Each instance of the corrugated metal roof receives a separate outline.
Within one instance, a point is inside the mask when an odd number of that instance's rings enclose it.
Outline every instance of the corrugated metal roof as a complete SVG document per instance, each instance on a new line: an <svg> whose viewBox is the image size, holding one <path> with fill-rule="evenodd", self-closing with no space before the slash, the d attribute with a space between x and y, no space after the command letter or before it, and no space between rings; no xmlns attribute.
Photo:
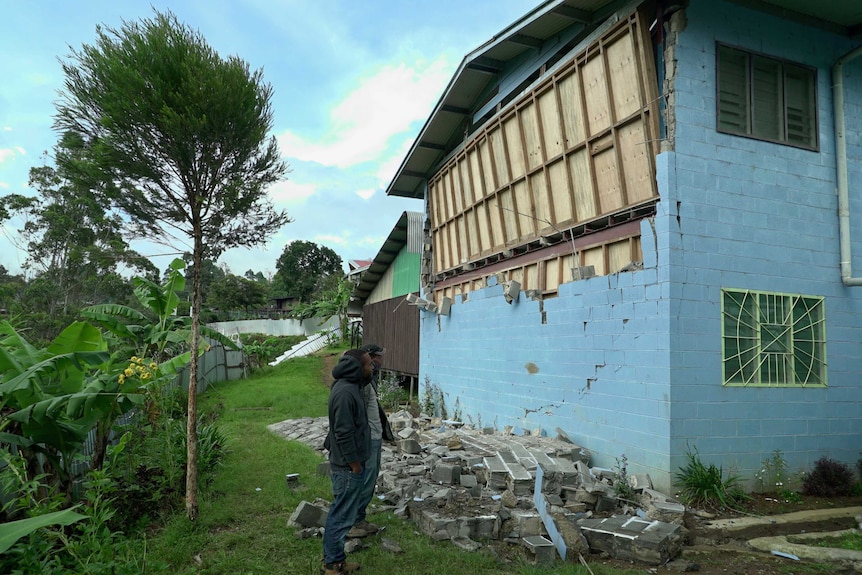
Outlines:
<svg viewBox="0 0 862 575"><path fill-rule="evenodd" d="M423 244L424 214L420 212L404 211L366 271L361 273L359 281L353 291L353 299L364 303L392 263L404 247L411 253L421 253Z"/></svg>
<svg viewBox="0 0 862 575"><path fill-rule="evenodd" d="M627 4L630 0L547 0L466 56L448 85L386 190L387 195L417 198L424 197L424 180L431 176L441 161L465 142L467 137L483 119L474 117L498 87L504 69L530 51L538 51L544 43L576 24L582 26L581 38L615 10ZM834 31L851 37L862 34L862 0L732 0L739 4L830 27ZM553 58L557 52L548 52L547 59Z"/></svg>

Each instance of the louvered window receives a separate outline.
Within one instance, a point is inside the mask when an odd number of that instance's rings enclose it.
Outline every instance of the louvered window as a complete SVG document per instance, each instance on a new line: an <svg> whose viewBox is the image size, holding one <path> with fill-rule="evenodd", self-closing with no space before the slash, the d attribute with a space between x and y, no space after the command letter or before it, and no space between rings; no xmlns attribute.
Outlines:
<svg viewBox="0 0 862 575"><path fill-rule="evenodd" d="M717 55L717 131L782 143L814 150L818 147L816 120L816 73L814 69L718 44Z"/></svg>

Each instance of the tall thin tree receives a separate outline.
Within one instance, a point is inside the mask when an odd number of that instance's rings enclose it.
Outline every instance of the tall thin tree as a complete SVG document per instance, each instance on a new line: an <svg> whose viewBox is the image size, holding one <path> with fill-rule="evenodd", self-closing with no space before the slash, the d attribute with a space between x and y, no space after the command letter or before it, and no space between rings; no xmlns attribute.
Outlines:
<svg viewBox="0 0 862 575"><path fill-rule="evenodd" d="M201 285L200 270L204 258L216 259L226 248L263 244L269 236L290 220L285 212L275 209L267 196L267 186L283 178L289 169L280 156L275 138L268 134L272 130L271 86L263 81L262 70L251 72L247 63L235 55L223 59L198 32L179 22L174 14L155 12L154 18L124 23L119 29L97 26L95 43L73 50L61 64L66 78L56 106L55 129L79 133L86 147L73 167L80 178L106 197L125 215L128 229L153 239L190 240L193 256L191 349L199 350L200 338ZM188 394L188 437L186 503L188 517L195 521L199 512L197 498L197 403L198 353L192 353Z"/></svg>

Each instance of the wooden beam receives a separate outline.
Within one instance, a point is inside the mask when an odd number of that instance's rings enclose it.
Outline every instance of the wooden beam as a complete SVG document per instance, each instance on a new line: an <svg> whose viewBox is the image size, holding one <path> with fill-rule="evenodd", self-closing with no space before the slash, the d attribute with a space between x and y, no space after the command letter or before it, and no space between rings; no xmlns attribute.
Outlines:
<svg viewBox="0 0 862 575"><path fill-rule="evenodd" d="M422 141L418 142L417 147L421 148L434 150L441 151L446 151L446 145L438 144L426 141Z"/></svg>
<svg viewBox="0 0 862 575"><path fill-rule="evenodd" d="M564 5L561 5L550 11L553 13L568 18L575 21L581 22L586 24L592 22L593 18L593 14L589 11L579 9Z"/></svg>
<svg viewBox="0 0 862 575"><path fill-rule="evenodd" d="M508 41L518 44L526 46L532 48L541 48L543 44L541 40L521 34L515 34L505 39Z"/></svg>
<svg viewBox="0 0 862 575"><path fill-rule="evenodd" d="M470 115L470 111L468 109L444 104L440 108L441 111L458 115L466 116Z"/></svg>

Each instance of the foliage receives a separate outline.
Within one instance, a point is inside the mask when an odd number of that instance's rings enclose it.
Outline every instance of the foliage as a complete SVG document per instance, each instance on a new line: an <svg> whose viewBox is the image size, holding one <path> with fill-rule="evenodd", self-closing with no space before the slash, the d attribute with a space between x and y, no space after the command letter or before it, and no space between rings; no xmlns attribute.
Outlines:
<svg viewBox="0 0 862 575"><path fill-rule="evenodd" d="M618 458L616 458L615 479L613 487L617 497L624 500L631 501L636 501L636 494L634 489L629 482L629 477L627 467L627 456L623 454Z"/></svg>
<svg viewBox="0 0 862 575"><path fill-rule="evenodd" d="M858 531L845 532L837 536L831 537L827 537L813 541L809 539L804 540L805 544L823 547L844 549L849 550L862 551L862 532Z"/></svg>
<svg viewBox="0 0 862 575"><path fill-rule="evenodd" d="M39 349L32 345L6 321L0 323L0 436L4 443L14 445L27 460L29 469L39 469L39 457L45 457L49 483L67 495L71 487L71 465L91 429L97 426L108 428L117 415L130 409L141 401L140 389L136 384L120 382L105 340L97 328L84 322L75 322L61 332L47 348Z"/></svg>
<svg viewBox="0 0 862 575"><path fill-rule="evenodd" d="M787 469L787 464L780 449L774 449L772 456L763 460L761 470L755 473L755 480L758 485L758 489L760 493L773 493L786 502L791 503L797 503L801 502L801 495L792 488L791 483L795 485L799 483L797 480L792 481Z"/></svg>
<svg viewBox="0 0 862 575"><path fill-rule="evenodd" d="M273 278L273 293L282 297L294 297L300 303L310 303L316 294L336 290L344 275L341 258L331 249L309 241L295 240L286 245L276 264L276 272Z"/></svg>
<svg viewBox="0 0 862 575"><path fill-rule="evenodd" d="M305 336L269 336L262 334L248 333L244 333L240 335L240 340L249 365L252 370L256 370L261 368L266 365L298 343L306 339Z"/></svg>
<svg viewBox="0 0 862 575"><path fill-rule="evenodd" d="M424 413L430 416L435 417L447 418L447 411L445 406L444 395L439 386L431 381L429 376L426 375L424 382L423 397L422 396L421 408Z"/></svg>
<svg viewBox="0 0 862 575"><path fill-rule="evenodd" d="M741 488L738 476L731 475L725 478L722 467L717 467L713 464L706 466L702 462L696 448L693 450L687 449L686 456L688 463L675 474L676 483L680 487L679 496L682 501L689 505L717 508L737 508L747 497Z"/></svg>
<svg viewBox="0 0 862 575"><path fill-rule="evenodd" d="M70 161L68 167L82 183L103 194L109 205L127 216L129 230L158 241L178 237L192 244L191 350L198 349L202 297L200 269L204 258L217 258L226 248L264 244L267 237L289 221L286 213L274 209L267 194L267 187L283 178L288 168L281 158L275 138L267 135L273 126L272 87L262 81L262 71L251 72L246 62L234 56L223 59L206 42L201 34L180 23L172 13L157 14L138 23L125 22L120 29L97 27L95 44L73 50L62 66L66 78L57 106L55 128L77 134L83 143L81 154ZM198 356L192 353L189 372L188 416L188 473L186 502L189 519L197 519L197 398Z"/></svg>
<svg viewBox="0 0 862 575"><path fill-rule="evenodd" d="M378 382L377 395L380 405L387 411L392 411L397 409L409 400L408 391L401 387L399 377L394 374L390 373L380 378Z"/></svg>
<svg viewBox="0 0 862 575"><path fill-rule="evenodd" d="M209 306L217 309L221 312L237 310L247 310L251 308L260 308L266 305L268 293L267 285L232 274L227 274L221 281L211 286L206 301Z"/></svg>
<svg viewBox="0 0 862 575"><path fill-rule="evenodd" d="M804 479L802 488L803 494L813 496L834 497L850 495L856 482L854 474L849 465L824 456L816 461L813 469Z"/></svg>
<svg viewBox="0 0 862 575"><path fill-rule="evenodd" d="M301 319L319 318L324 322L335 316L339 317L340 338L343 342L348 336L347 326L348 322L348 306L350 302L354 284L347 280L343 280L336 288L324 291L320 297L309 303L300 303L295 306L290 315L292 318Z"/></svg>

